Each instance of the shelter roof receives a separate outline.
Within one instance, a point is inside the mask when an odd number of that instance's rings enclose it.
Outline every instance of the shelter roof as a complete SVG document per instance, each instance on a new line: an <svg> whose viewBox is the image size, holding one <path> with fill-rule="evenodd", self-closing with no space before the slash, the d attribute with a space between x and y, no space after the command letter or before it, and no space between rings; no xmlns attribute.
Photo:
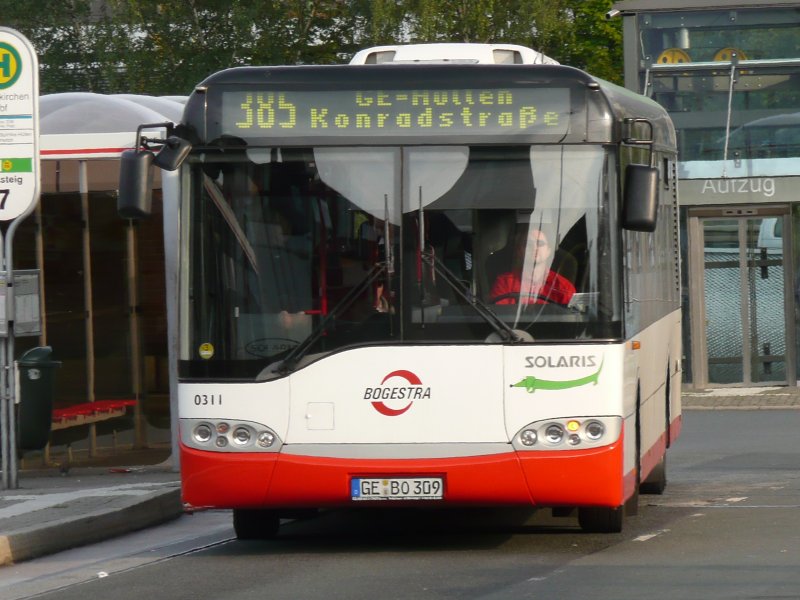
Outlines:
<svg viewBox="0 0 800 600"><path fill-rule="evenodd" d="M42 160L55 160L67 158L116 158L123 150L134 147L137 127L143 123L180 122L186 97L159 97L127 94L107 95L84 92L71 92L40 96L39 108L40 155Z"/></svg>
<svg viewBox="0 0 800 600"><path fill-rule="evenodd" d="M623 15L644 12L665 12L683 10L725 10L755 8L761 9L766 8L781 8L798 6L796 0L626 0L613 3L613 10L620 11Z"/></svg>

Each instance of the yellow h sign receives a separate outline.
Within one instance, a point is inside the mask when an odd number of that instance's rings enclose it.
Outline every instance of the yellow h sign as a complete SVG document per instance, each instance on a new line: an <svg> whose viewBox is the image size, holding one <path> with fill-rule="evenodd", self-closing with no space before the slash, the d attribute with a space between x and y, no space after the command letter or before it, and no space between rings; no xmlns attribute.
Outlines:
<svg viewBox="0 0 800 600"><path fill-rule="evenodd" d="M19 54L13 46L5 42L0 42L0 89L4 89L9 87L14 84L19 77L21 72L21 66L22 62Z"/></svg>

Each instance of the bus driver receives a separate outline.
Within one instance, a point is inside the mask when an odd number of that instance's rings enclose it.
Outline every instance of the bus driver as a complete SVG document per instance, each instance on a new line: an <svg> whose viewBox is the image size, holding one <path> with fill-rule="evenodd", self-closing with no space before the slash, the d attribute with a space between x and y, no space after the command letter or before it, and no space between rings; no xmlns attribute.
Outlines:
<svg viewBox="0 0 800 600"><path fill-rule="evenodd" d="M490 293L491 302L495 304L516 304L520 297L523 304L537 304L554 303L566 306L576 291L575 286L566 278L550 269L553 256L553 250L544 232L539 229L531 228L526 235L519 235L515 244L512 270L499 274L494 281Z"/></svg>

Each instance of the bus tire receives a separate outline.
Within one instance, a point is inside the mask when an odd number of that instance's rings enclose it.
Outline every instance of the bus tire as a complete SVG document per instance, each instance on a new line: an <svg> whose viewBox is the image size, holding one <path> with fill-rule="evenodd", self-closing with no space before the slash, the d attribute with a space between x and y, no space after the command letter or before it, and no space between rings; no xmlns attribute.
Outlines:
<svg viewBox="0 0 800 600"><path fill-rule="evenodd" d="M233 509L233 521L234 529L237 539L242 540L261 540L274 538L277 533L280 522L280 518L278 512L274 510L262 509Z"/></svg>
<svg viewBox="0 0 800 600"><path fill-rule="evenodd" d="M665 489L667 482L667 464L666 453L653 469L644 482L640 486L640 492L644 494L649 494L662 495Z"/></svg>
<svg viewBox="0 0 800 600"><path fill-rule="evenodd" d="M578 521L581 528L584 532L591 533L618 533L622 531L623 520L625 511L623 506L615 508L603 507L583 507L578 509Z"/></svg>

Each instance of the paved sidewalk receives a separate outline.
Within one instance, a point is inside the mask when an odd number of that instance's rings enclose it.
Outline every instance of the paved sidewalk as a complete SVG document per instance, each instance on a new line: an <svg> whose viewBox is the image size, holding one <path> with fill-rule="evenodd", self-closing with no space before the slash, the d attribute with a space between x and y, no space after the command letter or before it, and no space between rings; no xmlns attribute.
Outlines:
<svg viewBox="0 0 800 600"><path fill-rule="evenodd" d="M19 487L15 490L0 490L0 566L99 541L158 524L177 517L182 513L179 475L168 466L114 467L76 467L63 476L58 468L20 472L18 478Z"/></svg>
<svg viewBox="0 0 800 600"><path fill-rule="evenodd" d="M179 516L182 512L179 477L168 461L160 465L137 467L73 467L65 475L57 468L20 471L18 490L0 490L0 566L21 561L102 540L161 523ZM687 390L682 393L683 408L688 412L693 410L768 409L800 409L800 387L763 387L759 388L727 388Z"/></svg>
<svg viewBox="0 0 800 600"><path fill-rule="evenodd" d="M689 410L740 409L745 410L760 409L781 409L800 408L800 387L758 387L740 388L734 387L692 390L684 390L682 394L682 405L684 409Z"/></svg>

